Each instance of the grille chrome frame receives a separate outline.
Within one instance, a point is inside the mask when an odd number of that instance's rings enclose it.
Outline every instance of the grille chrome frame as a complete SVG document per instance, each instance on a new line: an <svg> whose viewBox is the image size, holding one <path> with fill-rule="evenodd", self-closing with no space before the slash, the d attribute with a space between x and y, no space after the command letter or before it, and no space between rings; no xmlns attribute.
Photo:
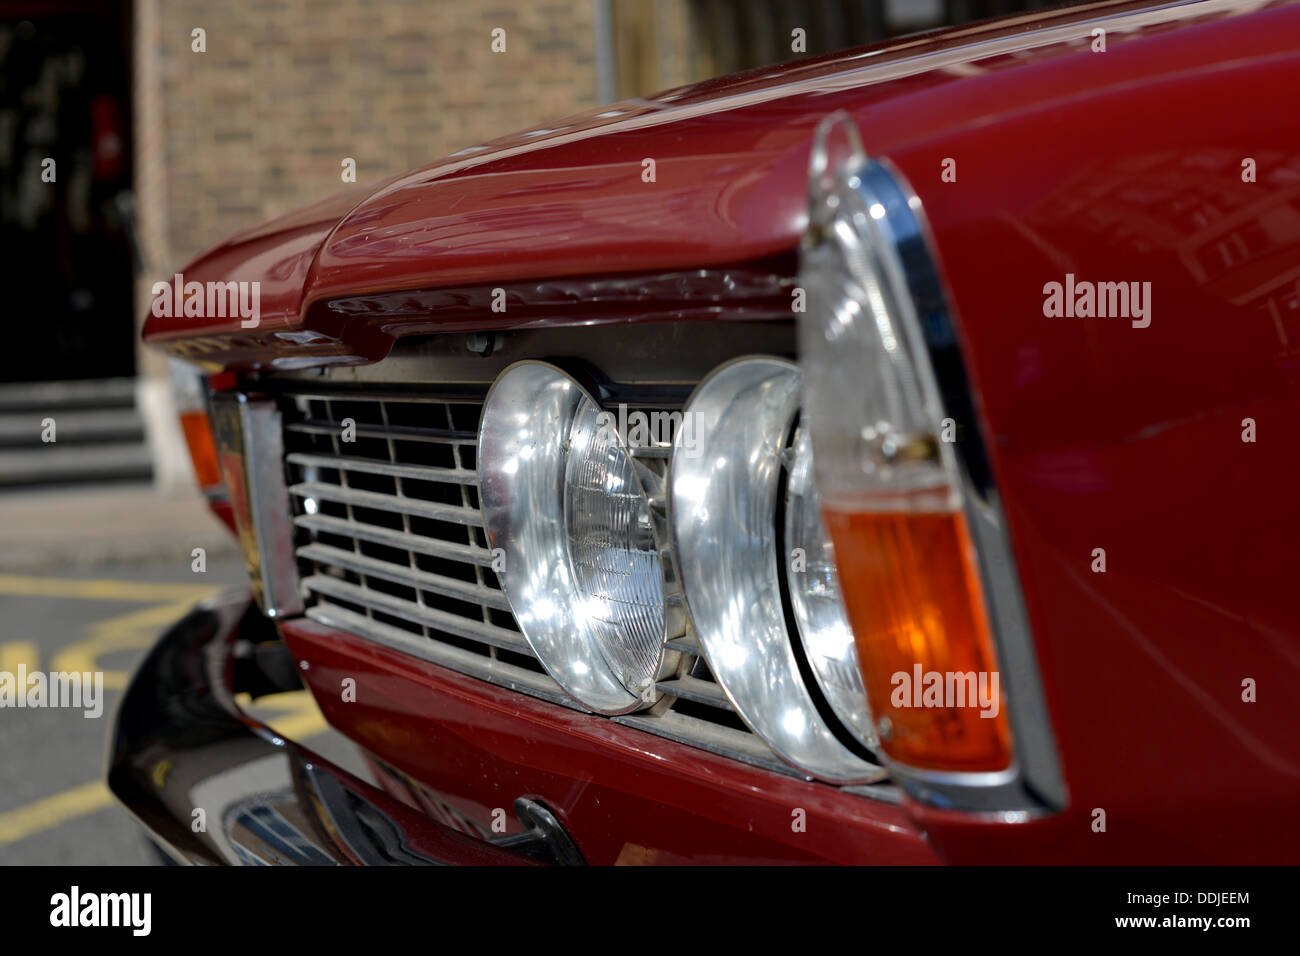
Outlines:
<svg viewBox="0 0 1300 956"><path fill-rule="evenodd" d="M305 383L288 383L277 393L284 419L285 467L306 616L313 620L466 675L580 711L586 710L545 673L516 624L496 574L478 508L476 445L478 419L487 390L441 395L305 387ZM663 696L652 709L606 719L788 776L808 779L779 758L742 722L710 674L692 632L669 642L678 659L673 673L656 683ZM668 448L637 449L647 464L667 458ZM353 418L355 443L342 441L345 418ZM411 425L409 419L425 415L440 425ZM424 456L409 457L417 447L439 449ZM868 788L889 801L888 786ZM648 412L666 407L636 404Z"/></svg>

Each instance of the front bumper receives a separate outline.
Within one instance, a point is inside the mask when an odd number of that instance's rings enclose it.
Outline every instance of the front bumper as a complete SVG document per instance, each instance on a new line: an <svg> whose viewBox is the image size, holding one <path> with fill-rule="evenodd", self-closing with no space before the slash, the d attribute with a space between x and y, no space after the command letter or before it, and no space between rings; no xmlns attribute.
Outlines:
<svg viewBox="0 0 1300 956"><path fill-rule="evenodd" d="M246 589L224 593L198 606L165 633L140 666L119 706L109 743L108 784L115 797L170 856L183 863L264 865L623 863L932 863L941 862L902 808L722 757L458 674L301 618L274 625L258 612ZM266 695L301 689L304 678L334 729L310 738L311 748L288 739L249 712ZM346 677L355 683L356 701L341 703L338 690ZM515 810L506 833L489 824L507 810Z"/></svg>
<svg viewBox="0 0 1300 956"><path fill-rule="evenodd" d="M119 706L109 742L108 784L113 795L178 862L202 865L221 864L355 865L360 864L527 864L535 861L526 855L451 830L307 748L282 737L238 707L236 694L261 695L299 688L296 671L273 626L252 607L247 591L229 591L201 604L163 634L133 678Z"/></svg>

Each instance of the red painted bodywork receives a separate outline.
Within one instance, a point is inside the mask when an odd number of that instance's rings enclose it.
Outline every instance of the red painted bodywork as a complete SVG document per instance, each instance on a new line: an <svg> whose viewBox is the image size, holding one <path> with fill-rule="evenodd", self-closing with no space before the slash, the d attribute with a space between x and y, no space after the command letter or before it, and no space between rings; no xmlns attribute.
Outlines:
<svg viewBox="0 0 1300 956"><path fill-rule="evenodd" d="M813 125L834 109L850 111L870 153L890 158L921 197L951 294L1022 584L1071 802L1063 814L1014 825L907 804L907 812L777 777L493 688L305 624L286 624L285 633L318 674L362 673L391 695L391 707L341 712L321 693L327 716L408 772L482 805L527 767L558 801L571 789L645 821L646 845L673 859L682 829L731 847L737 858L803 855L868 862L922 858L919 829L943 858L959 862L1295 861L1300 858L1300 725L1291 691L1300 675L1300 616L1293 598L1300 501L1293 488L1300 442L1300 146L1292 93L1300 83L1300 6L1208 1L1164 8L1105 4L1004 21L677 91L613 117L583 116L546 135L515 137L233 241L186 267L186 278L263 279L263 327L250 332L194 320L150 320L147 338L217 368L377 360L402 334L612 320L618 311L564 294L607 276L630 278L708 267L697 297L629 296L630 317L718 318L713 284L735 272L774 313L804 224L805 172ZM1048 319L1042 314L1044 282L1080 279L1152 283L1152 325L1141 330L1120 319ZM798 797L849 837L793 843L763 813ZM617 852L600 832L599 813L577 796L564 809L589 821L602 856ZM493 286L510 289L508 319L482 307ZM1088 49L1095 27L1107 29L1106 53ZM940 181L943 159L956 159L957 182ZM1107 573L1092 573L1093 549L1106 549ZM763 832L743 849L748 812ZM1258 702L1242 702L1244 679L1258 682ZM1245 418L1257 422L1258 442L1241 442ZM656 183L641 181L645 157L656 159ZM1244 158L1257 161L1257 181L1242 182ZM1106 810L1106 833L1091 828L1094 808ZM669 769L651 790L649 767Z"/></svg>
<svg viewBox="0 0 1300 956"><path fill-rule="evenodd" d="M421 781L458 812L486 827L496 807L509 807L519 795L541 795L578 842L588 863L880 863L922 865L940 861L902 809L747 765L474 679L306 620L283 623L281 631L295 657L309 665L303 674L329 722L341 727L365 749ZM338 691L345 676L356 680L356 701L344 703ZM805 810L806 830L796 830L794 808Z"/></svg>

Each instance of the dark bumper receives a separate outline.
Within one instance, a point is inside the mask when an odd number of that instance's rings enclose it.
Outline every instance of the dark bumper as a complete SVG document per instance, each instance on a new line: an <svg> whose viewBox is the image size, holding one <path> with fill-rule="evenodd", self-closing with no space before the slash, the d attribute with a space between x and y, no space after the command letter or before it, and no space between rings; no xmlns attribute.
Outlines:
<svg viewBox="0 0 1300 956"><path fill-rule="evenodd" d="M255 697L300 687L292 661L272 624L251 608L248 592L225 592L195 608L163 635L133 678L119 706L109 743L108 786L118 801L150 831L154 840L178 861L195 864L357 865L362 864L514 864L534 862L526 856L451 830L308 749L284 738L239 709L234 696L245 691Z"/></svg>

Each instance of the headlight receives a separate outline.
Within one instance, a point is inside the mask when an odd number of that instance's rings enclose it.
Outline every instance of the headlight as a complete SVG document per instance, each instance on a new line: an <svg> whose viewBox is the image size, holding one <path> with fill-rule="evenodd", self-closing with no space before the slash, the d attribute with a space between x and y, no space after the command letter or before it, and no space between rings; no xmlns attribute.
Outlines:
<svg viewBox="0 0 1300 956"><path fill-rule="evenodd" d="M780 591L790 553L777 547L778 509L783 457L800 401L800 374L795 364L777 359L758 358L736 361L715 371L698 387L685 408L693 428L680 431L674 446L670 474L671 525L685 597L696 634L713 674L741 717L782 758L813 776L836 782L863 782L880 778L881 770L853 748L852 740L823 715L807 681L787 623L786 604Z"/></svg>
<svg viewBox="0 0 1300 956"><path fill-rule="evenodd" d="M650 505L629 452L594 400L577 382L551 365L526 361L508 368L491 388L484 407L478 445L480 500L490 545L498 555L502 585L522 633L549 674L580 703L601 714L624 714L654 700L654 686L664 654L665 628L664 576Z"/></svg>

